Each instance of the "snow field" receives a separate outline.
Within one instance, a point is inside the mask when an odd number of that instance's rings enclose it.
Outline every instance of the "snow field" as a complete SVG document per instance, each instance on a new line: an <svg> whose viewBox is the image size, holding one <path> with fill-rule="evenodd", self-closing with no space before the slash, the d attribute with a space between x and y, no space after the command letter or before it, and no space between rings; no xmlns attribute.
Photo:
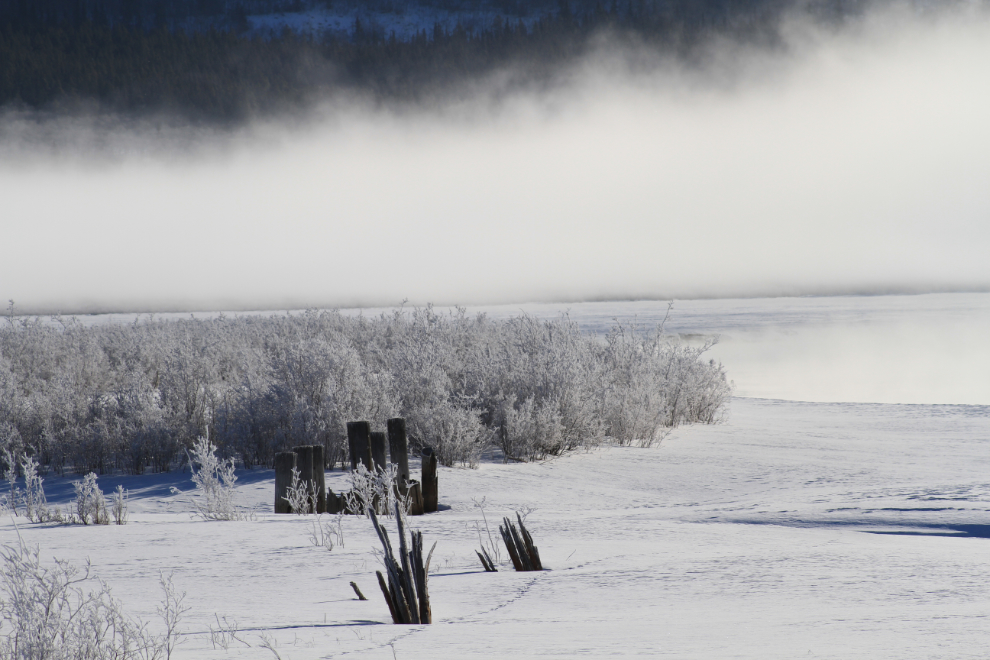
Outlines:
<svg viewBox="0 0 990 660"><path fill-rule="evenodd" d="M262 634L272 639L281 658L429 658L635 656L693 658L983 658L990 607L987 567L990 521L990 416L986 407L800 403L735 398L726 425L680 428L657 449L611 448L534 464L483 464L479 470L440 469L441 512L409 520L429 545L438 540L430 584L434 626L393 626L374 578L376 541L367 519L345 519L345 547L326 552L307 539L314 518L271 515L272 472L259 470L240 475L239 504L256 512L257 520L238 522L193 521L188 501L158 484L131 491L131 522L123 527L49 527L18 524L24 539L42 546L43 556L91 561L131 612L153 622L159 569L173 572L178 587L187 591L186 639L178 658L274 658L259 646ZM536 507L527 520L548 572L485 574L472 551L479 543L472 524L481 518L471 499L483 497L493 534L499 517L525 506ZM236 622L244 643L214 649L208 632L218 616ZM370 601L357 602L348 584L357 582ZM333 471L327 484L338 491L346 476ZM4 542L15 537L10 519L1 523ZM52 479L50 493L65 491Z"/></svg>

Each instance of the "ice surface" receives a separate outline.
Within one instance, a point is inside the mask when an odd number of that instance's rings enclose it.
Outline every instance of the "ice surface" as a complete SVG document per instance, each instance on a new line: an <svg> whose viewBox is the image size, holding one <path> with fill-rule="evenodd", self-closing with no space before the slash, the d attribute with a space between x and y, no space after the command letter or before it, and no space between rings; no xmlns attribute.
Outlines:
<svg viewBox="0 0 990 660"><path fill-rule="evenodd" d="M180 658L271 658L271 652L258 648L261 634L272 635L284 660L333 657L434 658L624 656L695 658L984 658L990 599L986 563L990 529L990 408L977 406L829 404L735 398L723 425L677 429L658 449L611 448L533 464L483 464L479 470L440 468L441 512L412 520L429 544L438 540L430 586L435 625L394 627L374 581L376 542L368 520L345 520L346 547L327 552L307 541L312 518L268 514L274 485L267 469L241 473L238 500L258 516L246 522L207 522L191 519L191 506L167 487L191 488L188 474L128 479L133 521L122 527L48 527L19 523L20 534L52 556L80 561L86 557L132 611L153 620L159 570L173 571L176 584L189 593ZM527 520L548 572L484 574L472 552L479 542L471 523L481 518L471 499L485 497L490 522L523 506L536 507ZM208 632L217 615L236 622L246 645L235 642L227 652L212 646ZM49 476L50 500L65 500L72 489ZM371 600L357 602L348 585L354 579ZM0 523L3 541L15 538L10 518ZM327 484L337 490L345 476L334 471ZM100 483L109 492L117 481L105 476Z"/></svg>

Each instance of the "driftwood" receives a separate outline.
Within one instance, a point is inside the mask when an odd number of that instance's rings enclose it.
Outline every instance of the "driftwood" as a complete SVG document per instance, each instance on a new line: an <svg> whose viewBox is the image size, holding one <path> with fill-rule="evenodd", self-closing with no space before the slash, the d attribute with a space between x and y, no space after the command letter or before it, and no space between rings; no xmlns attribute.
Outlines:
<svg viewBox="0 0 990 660"><path fill-rule="evenodd" d="M507 517L503 518L503 524L498 528L516 571L539 571L543 569L539 554L531 536L522 521L521 517L517 512L518 527Z"/></svg>
<svg viewBox="0 0 990 660"><path fill-rule="evenodd" d="M361 591L357 584L351 580L350 585L358 597L359 600L364 601L368 600Z"/></svg>
<svg viewBox="0 0 990 660"><path fill-rule="evenodd" d="M494 563L489 554L483 547L480 551L477 550L475 551L479 558L486 572L497 572L497 568L495 567Z"/></svg>
<svg viewBox="0 0 990 660"><path fill-rule="evenodd" d="M394 623L399 624L431 624L432 618L428 590L428 569L436 542L424 562L422 532L412 532L409 545L407 543L400 507L396 504L396 519L399 537L399 561L395 558L389 537L373 510L368 511L377 534L384 547L383 558L387 579L380 570L376 572L380 588L388 606Z"/></svg>

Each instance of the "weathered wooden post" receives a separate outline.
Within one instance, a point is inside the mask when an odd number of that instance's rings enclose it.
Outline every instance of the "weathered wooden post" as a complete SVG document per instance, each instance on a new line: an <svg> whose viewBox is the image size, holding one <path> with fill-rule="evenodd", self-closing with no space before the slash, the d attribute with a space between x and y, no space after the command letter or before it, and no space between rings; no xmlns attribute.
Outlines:
<svg viewBox="0 0 990 660"><path fill-rule="evenodd" d="M348 422L347 427L351 465L351 470L357 470L358 462L362 462L369 471L373 471L373 465L370 452L370 424L365 421L359 421L355 422Z"/></svg>
<svg viewBox="0 0 990 660"><path fill-rule="evenodd" d="M435 453L431 447L425 447L422 452L422 483L423 507L424 513L435 512L438 510L438 477L437 473L438 461Z"/></svg>
<svg viewBox="0 0 990 660"><path fill-rule="evenodd" d="M296 454L296 467L299 472L300 483L304 484L307 490L310 494L309 501L309 511L301 513L311 513L316 511L316 495L314 487L314 449L312 445L294 447L293 450Z"/></svg>
<svg viewBox="0 0 990 660"><path fill-rule="evenodd" d="M411 548L407 545L401 512L396 503L396 520L399 538L399 559L395 557L391 543L387 533L381 525L374 511L368 510L373 526L383 545L383 554L382 558L388 577L377 571L378 582L395 624L432 624L432 616L428 588L428 580L430 561L436 544L435 542L424 561L422 536L422 532L412 532L411 537Z"/></svg>
<svg viewBox="0 0 990 660"><path fill-rule="evenodd" d="M424 514L424 500L421 485L417 480L411 480L405 485L408 491L410 504L410 515L416 516Z"/></svg>
<svg viewBox="0 0 990 660"><path fill-rule="evenodd" d="M291 508L286 498L291 483L293 470L296 466L296 454L293 452L280 452L275 454L275 494L274 511L276 514L281 513L291 513Z"/></svg>
<svg viewBox="0 0 990 660"><path fill-rule="evenodd" d="M335 494L332 490L328 491L326 507L326 513L333 514L344 512L346 513L346 499L343 494Z"/></svg>
<svg viewBox="0 0 990 660"><path fill-rule="evenodd" d="M537 549L530 534L526 528L519 513L517 511L518 530L508 517L503 518L504 525L500 525L499 530L516 571L539 571L543 570L542 562Z"/></svg>
<svg viewBox="0 0 990 660"><path fill-rule="evenodd" d="M386 437L384 432L370 432L370 448L373 464L377 470L385 471L386 466Z"/></svg>
<svg viewBox="0 0 990 660"><path fill-rule="evenodd" d="M327 499L325 475L324 448L322 445L313 445L313 482L317 498L316 505L316 513L321 514L327 512Z"/></svg>
<svg viewBox="0 0 990 660"><path fill-rule="evenodd" d="M405 422L404 418L394 418L387 421L387 428L389 444L390 458L391 462L398 466L398 474L400 487L404 486L410 480L410 476L408 458L408 447Z"/></svg>

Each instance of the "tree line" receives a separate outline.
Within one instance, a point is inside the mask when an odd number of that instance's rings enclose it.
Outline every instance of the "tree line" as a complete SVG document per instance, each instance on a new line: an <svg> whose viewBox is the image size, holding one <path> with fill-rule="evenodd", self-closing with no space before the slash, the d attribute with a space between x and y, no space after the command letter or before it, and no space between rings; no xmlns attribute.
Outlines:
<svg viewBox="0 0 990 660"><path fill-rule="evenodd" d="M237 121L341 93L367 95L377 100L422 101L500 69L515 71L520 84L547 80L562 65L591 51L599 33L609 32L615 40L670 53L686 52L717 32L744 39L772 40L777 19L790 3L786 0L605 0L561 1L534 23L497 17L490 26L469 30L459 24L450 30L438 24L404 41L358 21L346 39L336 35L305 36L286 30L276 35L250 36L239 33L230 21L218 21L205 29L182 29L166 18L176 13L162 10L163 21L154 20L154 7L196 7L209 12L221 5L129 0L0 0L0 106L53 111L93 110L137 115L167 112L213 121ZM820 0L818 4L829 7L839 0ZM244 7L239 3L227 2L223 7Z"/></svg>

